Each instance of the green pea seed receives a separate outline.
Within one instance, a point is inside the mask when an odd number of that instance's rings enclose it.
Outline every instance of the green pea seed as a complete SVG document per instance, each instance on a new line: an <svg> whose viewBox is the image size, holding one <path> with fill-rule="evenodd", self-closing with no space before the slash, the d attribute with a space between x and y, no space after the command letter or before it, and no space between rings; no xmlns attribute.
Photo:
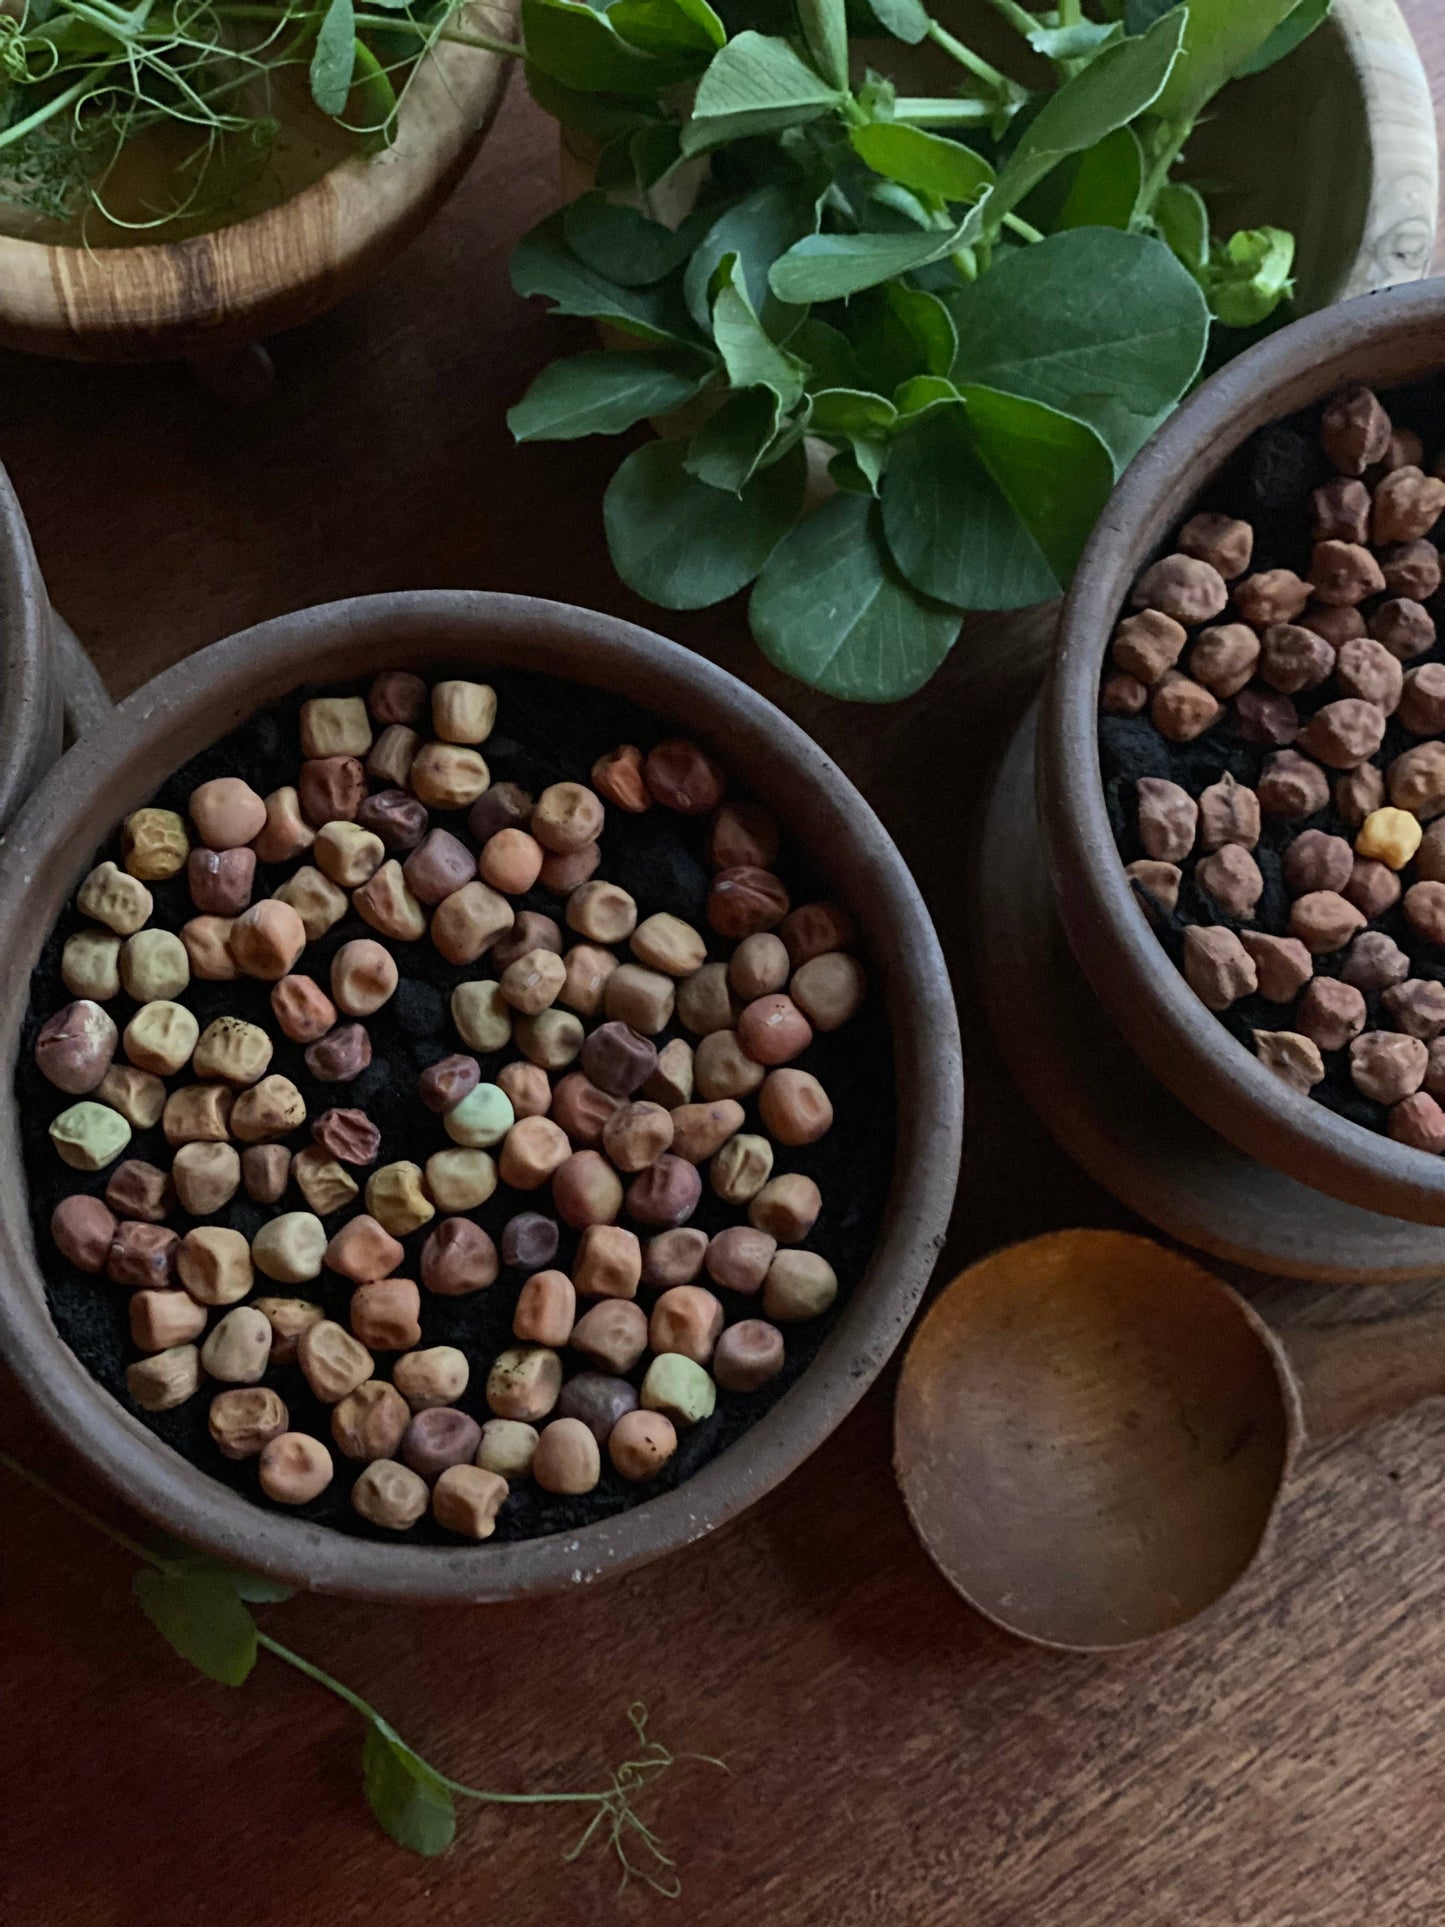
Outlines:
<svg viewBox="0 0 1445 1927"><path fill-rule="evenodd" d="M457 1143L472 1148L487 1148L501 1141L514 1123L514 1109L505 1092L494 1084L481 1083L446 1114L443 1121L448 1135Z"/></svg>
<svg viewBox="0 0 1445 1927"><path fill-rule="evenodd" d="M82 1170L100 1170L116 1159L131 1141L131 1126L119 1112L106 1105L87 1100L74 1104L58 1115L50 1127L50 1136L60 1157L71 1167Z"/></svg>

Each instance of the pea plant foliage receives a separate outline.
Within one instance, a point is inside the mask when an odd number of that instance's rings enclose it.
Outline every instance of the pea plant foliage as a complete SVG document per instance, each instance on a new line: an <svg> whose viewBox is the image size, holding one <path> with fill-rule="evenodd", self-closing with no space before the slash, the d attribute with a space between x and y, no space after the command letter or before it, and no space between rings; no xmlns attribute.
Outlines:
<svg viewBox="0 0 1445 1927"><path fill-rule="evenodd" d="M596 324L596 345L545 366L508 419L519 442L623 434L647 421L657 429L624 457L605 495L605 526L614 566L635 591L667 609L703 608L750 587L751 630L768 658L800 680L847 700L896 701L924 685L954 645L964 612L1029 606L1065 586L1115 477L1198 377L1213 318L1234 328L1262 324L1290 294L1293 238L1274 227L1215 236L1202 194L1177 175L1192 130L1225 80L1284 58L1324 18L1329 0L1061 0L1046 13L1009 0L975 0L1009 25L1009 55L991 59L913 0L522 0L529 87L592 163L596 186L528 233L512 256L515 289ZM906 94L888 71L922 45L946 77L935 94Z"/></svg>

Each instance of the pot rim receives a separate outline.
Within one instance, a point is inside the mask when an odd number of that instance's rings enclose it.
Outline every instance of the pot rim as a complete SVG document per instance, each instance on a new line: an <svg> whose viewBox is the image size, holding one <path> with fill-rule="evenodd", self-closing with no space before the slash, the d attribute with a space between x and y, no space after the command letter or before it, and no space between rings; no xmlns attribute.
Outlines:
<svg viewBox="0 0 1445 1927"><path fill-rule="evenodd" d="M895 1167L881 1232L867 1267L818 1353L795 1384L750 1431L675 1490L575 1532L498 1545L450 1548L379 1544L265 1509L183 1459L105 1391L53 1328L33 1243L14 1103L0 1109L0 1346L41 1411L107 1484L158 1525L214 1555L297 1586L374 1599L451 1602L513 1598L621 1572L698 1539L769 1491L815 1449L861 1397L905 1331L934 1267L952 1207L961 1143L963 1085L957 1020L946 964L918 888L876 815L823 750L768 701L702 657L623 620L544 600L474 591L418 591L354 598L278 617L212 645L160 675L120 705L113 720L65 754L0 847L0 906L26 901L28 914L0 923L0 1053L12 1079L30 972L59 910L102 839L176 768L259 708L298 686L421 661L520 666L620 692L714 743L745 784L805 831L794 831L857 912L883 984L892 1032L899 1113Z"/></svg>
<svg viewBox="0 0 1445 1927"><path fill-rule="evenodd" d="M1156 1076L1214 1130L1250 1155L1349 1203L1415 1222L1445 1225L1445 1161L1365 1130L1290 1088L1261 1065L1199 1001L1155 937L1129 891L1106 812L1098 747L1097 699L1108 640L1144 558L1152 554L1233 452L1259 427L1305 406L1347 380L1363 379L1382 389L1445 368L1445 278L1376 292L1297 321L1247 351L1205 383L1136 456L1118 484L1087 544L1062 612L1058 645L1042 697L1038 794L1058 903L1072 949L1094 992Z"/></svg>
<svg viewBox="0 0 1445 1927"><path fill-rule="evenodd" d="M0 651L0 743L4 760L0 772L0 833L59 752L62 738L61 677L52 647L48 598L24 514L6 471L0 467Z"/></svg>

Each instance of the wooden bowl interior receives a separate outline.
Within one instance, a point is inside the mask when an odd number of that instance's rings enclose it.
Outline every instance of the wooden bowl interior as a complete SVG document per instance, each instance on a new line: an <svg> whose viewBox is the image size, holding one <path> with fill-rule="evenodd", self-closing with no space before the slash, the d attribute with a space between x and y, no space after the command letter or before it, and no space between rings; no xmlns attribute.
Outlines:
<svg viewBox="0 0 1445 1927"><path fill-rule="evenodd" d="M957 1025L945 964L917 889L882 826L824 752L768 703L702 659L633 626L591 613L519 597L443 592L370 597L287 616L205 649L136 692L105 727L66 755L0 851L1 957L0 1047L9 1077L28 995L27 979L54 918L112 827L187 759L299 684L360 676L390 665L518 666L618 691L711 743L741 782L778 813L858 915L891 1023L898 1102L897 1158L884 1226L868 1268L807 1372L743 1439L674 1491L574 1534L482 1548L380 1546L260 1508L183 1461L100 1388L53 1330L30 1232L15 1106L0 1106L0 1343L35 1401L103 1477L163 1527L208 1550L299 1585L374 1597L457 1600L503 1598L619 1571L696 1538L758 1497L801 1462L861 1396L906 1328L938 1255L956 1184L963 1097Z"/></svg>
<svg viewBox="0 0 1445 1927"><path fill-rule="evenodd" d="M1290 1411L1267 1333L1240 1299L1196 1264L1148 1240L1115 1232L1061 1232L995 1254L961 1275L936 1299L910 1348L901 1379L897 1416L898 1469L914 1524L945 1576L974 1605L1011 1631L1050 1644L1087 1650L1120 1646L1170 1630L1214 1602L1250 1564L1264 1536L1290 1451Z"/></svg>
<svg viewBox="0 0 1445 1927"><path fill-rule="evenodd" d="M1350 1203L1410 1221L1445 1225L1445 1162L1351 1123L1282 1084L1205 1010L1155 939L1127 886L1104 804L1097 735L1097 695L1108 638L1141 565L1171 534L1201 490L1249 435L1353 379L1385 389L1445 367L1445 282L1435 281L1369 296L1291 325L1220 371L1150 442L1127 471L1090 539L1061 618L1060 641L1045 693L1040 732L1039 796L1060 910L1073 949L1095 993L1157 1077L1210 1126L1246 1153Z"/></svg>
<svg viewBox="0 0 1445 1927"><path fill-rule="evenodd" d="M0 237L0 347L89 360L173 358L248 341L310 320L359 288L414 237L455 186L483 140L504 93L513 62L485 51L445 42L419 70L403 104L394 145L373 158L356 154L280 205L214 232L177 242L94 250ZM478 10L489 31L506 38L516 21L516 0Z"/></svg>

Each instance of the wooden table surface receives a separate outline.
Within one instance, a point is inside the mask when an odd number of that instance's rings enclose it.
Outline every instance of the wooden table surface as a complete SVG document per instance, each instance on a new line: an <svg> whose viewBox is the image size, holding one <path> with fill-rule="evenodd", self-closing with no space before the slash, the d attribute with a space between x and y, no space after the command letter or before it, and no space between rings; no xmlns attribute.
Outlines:
<svg viewBox="0 0 1445 1927"><path fill-rule="evenodd" d="M571 1825L530 1811L469 1810L446 1859L418 1861L379 1836L360 1799L357 1722L339 1704L266 1657L239 1692L208 1684L166 1651L129 1599L131 1561L1 1474L4 1747L0 1747L0 1921L11 1927L534 1927L684 1921L695 1927L1358 1927L1433 1927L1445 1913L1445 1632L1445 1408L1435 1404L1328 1450L1298 1476L1267 1562L1208 1620L1136 1656L1071 1659L1010 1642L968 1613L911 1538L889 1469L891 1374L822 1450L773 1497L709 1542L598 1590L512 1608L407 1613L313 1598L261 1609L271 1630L373 1698L404 1733L451 1775L498 1788L589 1786L625 1752L625 1703L640 1696L669 1744L724 1755L733 1771L680 1767L648 1809L682 1862L682 1902L617 1885L601 1855L563 1866ZM779 683L749 644L740 607L671 619L636 602L610 574L598 504L616 452L601 441L512 450L503 415L543 359L577 345L579 330L521 305L505 280L511 243L558 199L554 136L517 86L477 167L430 232L363 297L275 345L279 394L237 413L175 370L101 371L0 357L0 453L23 499L53 596L119 695L199 644L295 605L396 586L482 586L550 595L653 623L758 683L817 734L875 801L918 875L954 960L969 1046L969 1134L951 1260L1057 1225L1128 1223L1127 1215L1067 1163L1007 1084L973 1009L959 884L978 785L1023 690L976 646L902 708L853 713ZM95 1505L107 1502L6 1381L0 1382L0 1443ZM1445 112L1445 11L1436 0L1409 3ZM1282 1291L1285 1314L1331 1316L1340 1306Z"/></svg>

